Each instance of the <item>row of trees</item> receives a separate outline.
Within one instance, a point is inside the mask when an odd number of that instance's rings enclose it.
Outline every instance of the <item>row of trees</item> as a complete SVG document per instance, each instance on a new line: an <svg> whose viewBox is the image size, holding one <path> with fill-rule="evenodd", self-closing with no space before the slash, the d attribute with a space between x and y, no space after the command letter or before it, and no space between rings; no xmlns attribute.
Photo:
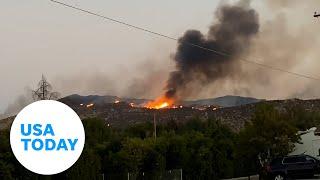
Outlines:
<svg viewBox="0 0 320 180"><path fill-rule="evenodd" d="M217 179L256 174L259 170L261 160L287 154L293 149L293 144L299 141L298 130L309 128L320 122L320 115L316 113L308 113L298 108L293 109L285 113L281 113L273 107L268 105L262 105L257 108L254 118L238 133L232 132L228 127L215 120L204 120L196 118L182 125L177 124L173 121L157 127L157 139L153 139L153 125L149 123L140 124L120 130L109 127L100 119L87 119L83 121L86 133L86 143L85 148L80 158L75 165L63 173L53 176L41 176L33 174L21 166L14 157L10 149L8 131L0 132L0 179L102 179L103 175L107 179L127 179L127 173L134 174L137 179L160 179L165 171L175 169L183 169L183 179Z"/></svg>

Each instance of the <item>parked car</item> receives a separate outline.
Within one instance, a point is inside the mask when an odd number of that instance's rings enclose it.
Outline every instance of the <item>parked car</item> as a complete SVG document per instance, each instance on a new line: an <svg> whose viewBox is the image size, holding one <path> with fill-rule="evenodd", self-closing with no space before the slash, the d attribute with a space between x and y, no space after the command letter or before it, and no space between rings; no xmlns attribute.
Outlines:
<svg viewBox="0 0 320 180"><path fill-rule="evenodd" d="M266 167L267 175L270 178L277 180L282 180L287 178L306 177L313 177L315 173L318 173L320 169L320 161L317 159L311 156L302 154L303 155L299 155L287 156L273 159L270 164Z"/></svg>

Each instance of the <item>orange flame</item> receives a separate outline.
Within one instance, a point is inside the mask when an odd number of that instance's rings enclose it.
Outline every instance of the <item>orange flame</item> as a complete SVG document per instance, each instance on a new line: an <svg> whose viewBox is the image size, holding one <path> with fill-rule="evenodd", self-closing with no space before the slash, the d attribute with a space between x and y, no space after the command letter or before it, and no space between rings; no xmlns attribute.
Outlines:
<svg viewBox="0 0 320 180"><path fill-rule="evenodd" d="M88 108L89 108L95 105L92 103L85 106Z"/></svg>
<svg viewBox="0 0 320 180"><path fill-rule="evenodd" d="M174 103L174 99L171 99L164 96L158 98L153 101L148 102L145 106L146 108L155 109L159 109L172 107L173 103Z"/></svg>

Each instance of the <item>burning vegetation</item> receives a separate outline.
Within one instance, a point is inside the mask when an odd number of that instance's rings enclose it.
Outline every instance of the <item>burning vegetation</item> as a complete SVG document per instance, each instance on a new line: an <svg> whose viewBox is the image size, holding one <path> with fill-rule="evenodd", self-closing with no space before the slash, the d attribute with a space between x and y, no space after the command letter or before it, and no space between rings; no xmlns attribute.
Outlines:
<svg viewBox="0 0 320 180"><path fill-rule="evenodd" d="M92 103L85 106L88 108L93 107L95 105Z"/></svg>
<svg viewBox="0 0 320 180"><path fill-rule="evenodd" d="M204 34L197 30L187 30L182 37L178 39L177 49L173 57L176 67L170 74L165 87L165 93L153 101L147 103L145 107L154 109L169 108L173 106L176 102L198 94L202 87L215 83L217 80L232 76L234 72L239 70L238 62L240 56L247 52L251 44L251 39L257 35L259 31L259 22L257 12L251 8L249 4L240 3L233 5L223 5L216 10L217 22L211 25L207 34ZM217 54L196 46L197 45L206 48L228 53L228 55Z"/></svg>
<svg viewBox="0 0 320 180"><path fill-rule="evenodd" d="M145 106L146 108L155 109L169 108L173 107L174 103L175 102L173 98L169 98L165 96L163 96L158 98L153 101L148 102Z"/></svg>

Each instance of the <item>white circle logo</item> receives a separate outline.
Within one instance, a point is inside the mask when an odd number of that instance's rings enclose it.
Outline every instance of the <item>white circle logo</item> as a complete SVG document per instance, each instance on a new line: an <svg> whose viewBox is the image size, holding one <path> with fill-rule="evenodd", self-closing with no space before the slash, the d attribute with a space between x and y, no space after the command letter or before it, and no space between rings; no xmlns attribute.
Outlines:
<svg viewBox="0 0 320 180"><path fill-rule="evenodd" d="M59 173L69 168L77 161L81 154L85 143L85 134L82 122L77 114L69 107L61 102L50 100L44 100L35 102L25 107L16 117L12 125L10 133L10 142L12 150L16 158L24 167L33 172L44 175L51 175Z"/></svg>

